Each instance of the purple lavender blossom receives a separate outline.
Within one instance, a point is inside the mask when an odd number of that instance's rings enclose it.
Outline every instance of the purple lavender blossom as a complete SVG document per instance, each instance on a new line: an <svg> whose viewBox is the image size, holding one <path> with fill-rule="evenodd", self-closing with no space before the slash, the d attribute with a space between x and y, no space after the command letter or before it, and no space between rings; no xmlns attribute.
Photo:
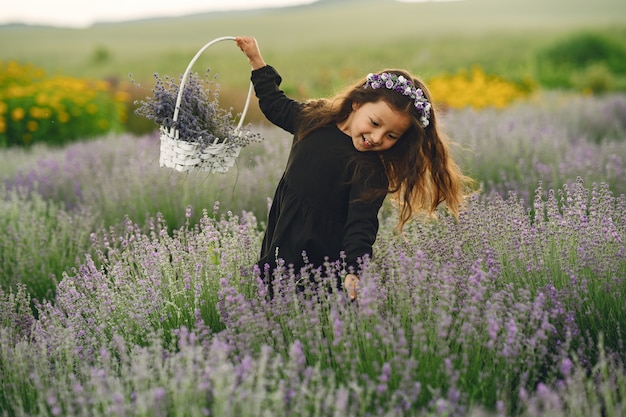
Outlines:
<svg viewBox="0 0 626 417"><path fill-rule="evenodd" d="M246 130L240 132L236 128L231 110L225 110L219 106L219 88L217 84L203 79L196 73L191 73L183 86L181 101L176 121L174 117L176 103L182 79L182 74L177 79L167 76L162 77L158 74L154 74L156 81L152 91L153 95L136 103L139 107L135 110L136 114L153 121L163 128L168 129L177 129L179 140L204 144L223 143L232 144L232 146L245 146L258 139L259 135Z"/></svg>

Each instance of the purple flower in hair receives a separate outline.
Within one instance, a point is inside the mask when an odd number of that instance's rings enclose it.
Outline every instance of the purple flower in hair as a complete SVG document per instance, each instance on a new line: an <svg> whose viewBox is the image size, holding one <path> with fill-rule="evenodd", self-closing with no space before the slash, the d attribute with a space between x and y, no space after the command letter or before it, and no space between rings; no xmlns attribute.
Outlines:
<svg viewBox="0 0 626 417"><path fill-rule="evenodd" d="M420 117L420 124L425 129L430 123L430 117L431 105L425 97L423 91L415 86L412 82L401 75L399 76L392 73L375 74L371 73L366 77L366 81L363 87L375 89L384 88L397 92L412 99Z"/></svg>

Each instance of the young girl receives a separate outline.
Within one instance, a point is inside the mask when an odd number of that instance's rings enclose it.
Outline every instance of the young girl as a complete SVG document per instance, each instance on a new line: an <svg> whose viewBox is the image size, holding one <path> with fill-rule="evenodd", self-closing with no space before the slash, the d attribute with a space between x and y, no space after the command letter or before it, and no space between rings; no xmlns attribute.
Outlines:
<svg viewBox="0 0 626 417"><path fill-rule="evenodd" d="M238 37L235 42L247 57L252 68L252 80L261 110L269 121L295 135L286 168L275 192L258 266L270 278L279 258L297 271L307 263L319 267L327 260L338 260L343 252L348 268L343 283L351 299L355 299L358 282L358 258L371 255L378 228L378 213L388 192L399 203L400 213L398 225L399 229L417 212L422 211L432 214L443 201L451 213L457 216L471 179L463 175L449 154L447 142L439 131L430 95L422 83L404 70L388 70L369 75L334 98L299 102L287 97L279 87L282 79L275 69L264 62L254 37Z"/></svg>

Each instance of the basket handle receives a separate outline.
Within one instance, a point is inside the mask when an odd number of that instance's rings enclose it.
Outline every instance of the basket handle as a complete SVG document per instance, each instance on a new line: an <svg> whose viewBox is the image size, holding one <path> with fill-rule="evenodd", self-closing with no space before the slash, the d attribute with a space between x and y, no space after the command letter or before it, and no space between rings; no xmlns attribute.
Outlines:
<svg viewBox="0 0 626 417"><path fill-rule="evenodd" d="M236 38L232 36L226 36L222 37L216 38L209 42L200 49L189 63L182 77L177 98L173 119L175 123L177 120L181 104L184 85L187 81L192 68L194 64L204 51L216 43L228 40L236 40ZM244 119L247 113L253 90L253 85L251 81L249 88L247 99L238 124L235 130L240 130L243 124Z"/></svg>

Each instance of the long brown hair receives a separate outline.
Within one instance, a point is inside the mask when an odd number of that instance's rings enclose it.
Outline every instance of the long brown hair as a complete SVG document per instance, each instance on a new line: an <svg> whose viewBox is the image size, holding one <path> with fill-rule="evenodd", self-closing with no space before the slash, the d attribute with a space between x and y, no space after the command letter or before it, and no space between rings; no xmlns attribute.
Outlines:
<svg viewBox="0 0 626 417"><path fill-rule="evenodd" d="M470 177L464 175L450 154L450 139L438 129L437 112L430 93L422 81L405 71L396 69L389 69L380 72L392 73L412 81L416 88L421 88L432 107L428 126L424 128L420 123L420 116L414 106L412 99L387 88L362 88L366 81L364 77L331 99L309 100L304 107L299 119L299 128L296 134L297 139L304 137L314 130L332 123L339 123L346 120L352 111L354 102L360 104L383 100L393 108L410 114L411 123L407 130L390 149L379 152L389 183L388 189L382 191L390 194L393 201L398 204L400 210L398 224L399 231L416 214L422 212L433 215L440 204L444 203L451 214L457 217L462 206L474 182ZM372 190L372 195L379 194L381 190Z"/></svg>

